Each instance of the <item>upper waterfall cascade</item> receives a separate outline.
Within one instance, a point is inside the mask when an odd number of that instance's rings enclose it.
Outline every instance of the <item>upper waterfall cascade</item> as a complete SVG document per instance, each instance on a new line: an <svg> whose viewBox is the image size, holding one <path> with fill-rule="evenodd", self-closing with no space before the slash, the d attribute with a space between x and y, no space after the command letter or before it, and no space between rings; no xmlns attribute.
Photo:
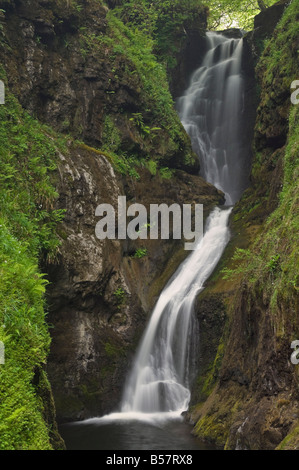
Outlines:
<svg viewBox="0 0 299 470"><path fill-rule="evenodd" d="M234 204L239 198L245 187L245 183L243 173L246 166L244 161L247 157L242 138L242 123L244 112L244 80L241 72L243 44L243 39L229 39L219 34L209 32L207 36L208 50L201 65L193 74L188 88L182 97L177 100L177 107L180 119L191 139L194 151L199 157L202 176L209 182L225 193L227 205Z"/></svg>

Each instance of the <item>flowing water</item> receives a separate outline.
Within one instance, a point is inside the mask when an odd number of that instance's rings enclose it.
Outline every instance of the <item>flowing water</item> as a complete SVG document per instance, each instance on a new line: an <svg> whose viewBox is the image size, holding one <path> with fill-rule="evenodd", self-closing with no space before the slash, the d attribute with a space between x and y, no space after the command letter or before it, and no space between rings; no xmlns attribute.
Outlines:
<svg viewBox="0 0 299 470"><path fill-rule="evenodd" d="M183 96L177 101L177 109L181 120L192 141L193 148L199 156L203 177L225 193L227 207L214 209L208 218L203 237L194 250L182 264L163 290L154 309L136 355L132 369L128 377L119 411L104 417L63 427L61 431L69 446L92 445L97 449L110 449L108 441L113 443L115 450L120 449L201 449L205 447L193 439L189 432L177 435L173 430L186 429L181 414L188 409L190 398L190 387L196 368L198 326L194 313L194 301L219 261L230 237L228 222L233 205L239 198L244 188L242 146L240 137L243 107L243 79L241 73L242 39L229 39L217 33L207 33L208 50L201 65L191 78L190 85ZM115 440L106 439L112 432Z"/></svg>
<svg viewBox="0 0 299 470"><path fill-rule="evenodd" d="M193 304L197 294L203 287L204 283L216 266L229 239L227 224L230 210L223 211L217 207L209 217L205 233L195 250L180 267L163 291L155 307L138 351L131 374L125 388L121 411L125 413L167 413L180 416L188 407L190 397L189 382L192 377L190 367L196 352L196 339L198 335L196 331L196 322L193 313Z"/></svg>
<svg viewBox="0 0 299 470"><path fill-rule="evenodd" d="M207 36L207 44L208 50L201 65L192 75L189 87L183 96L178 99L177 106L180 118L187 132L191 138L193 148L199 157L202 176L225 193L227 205L234 204L239 198L246 186L247 182L246 174L247 166L246 161L248 153L242 137L242 128L244 113L244 80L241 74L243 39L229 39L222 35L209 32Z"/></svg>

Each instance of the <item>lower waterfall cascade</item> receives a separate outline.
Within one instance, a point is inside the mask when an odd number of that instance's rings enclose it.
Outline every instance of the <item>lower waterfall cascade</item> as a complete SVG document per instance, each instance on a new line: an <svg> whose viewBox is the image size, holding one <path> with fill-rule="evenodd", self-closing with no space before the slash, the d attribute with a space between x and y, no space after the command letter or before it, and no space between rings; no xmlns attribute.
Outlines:
<svg viewBox="0 0 299 470"><path fill-rule="evenodd" d="M222 210L217 208L210 214L207 224L205 234L194 251L179 268L161 294L155 307L143 338L124 392L121 411L125 413L169 413L177 417L188 408L190 398L189 383L190 375L192 375L192 359L196 351L197 326L193 313L193 306L196 296L203 288L204 283L217 264L229 239L229 232L227 224L231 209Z"/></svg>
<svg viewBox="0 0 299 470"><path fill-rule="evenodd" d="M230 238L228 222L234 204L241 195L244 188L242 177L242 146L239 142L240 126L243 109L243 80L241 72L242 52L242 39L227 38L221 34L210 32L206 34L207 50L201 65L191 77L190 85L183 96L177 100L177 111L182 123L190 137L193 149L199 157L203 177L225 194L225 207L215 207L208 217L203 236L195 248L180 266L165 287L159 297L142 338L125 385L119 411L102 417L85 421L89 423L95 420L105 423L113 421L139 420L151 423L158 420L179 419L188 408L191 394L190 387L195 370L194 366L198 337L199 326L194 314L194 304L196 297L204 288L204 284L217 265Z"/></svg>

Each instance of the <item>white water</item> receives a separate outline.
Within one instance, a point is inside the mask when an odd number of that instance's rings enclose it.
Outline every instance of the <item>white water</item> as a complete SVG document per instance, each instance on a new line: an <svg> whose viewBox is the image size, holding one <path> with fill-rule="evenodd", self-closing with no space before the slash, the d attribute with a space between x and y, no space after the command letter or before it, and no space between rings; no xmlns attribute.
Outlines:
<svg viewBox="0 0 299 470"><path fill-rule="evenodd" d="M191 139L194 150L199 157L202 175L205 179L224 192L226 196L226 202L229 206L237 201L244 190L245 184L243 172L246 167L244 160L248 157L244 148L242 136L243 100L243 92L244 86L241 68L243 39L229 39L219 34L213 33L207 33L208 51L205 56L202 64L191 77L190 86L182 97L178 99L177 106L180 118Z"/></svg>
<svg viewBox="0 0 299 470"><path fill-rule="evenodd" d="M216 208L210 215L204 236L192 254L185 260L161 294L153 312L136 357L132 371L125 389L122 406L122 412L129 413L154 413L161 412L173 414L178 416L188 408L190 398L189 383L190 372L189 368L192 358L192 353L196 353L193 342L196 325L193 313L193 306L196 295L203 289L204 283L216 266L229 239L229 232L227 228L227 223L231 209L223 210Z"/></svg>
<svg viewBox="0 0 299 470"><path fill-rule="evenodd" d="M228 224L231 208L221 209L216 207L208 218L204 235L196 248L179 268L162 292L155 307L141 342L125 387L120 413L116 413L103 417L102 421L130 419L152 421L180 417L183 411L188 409L190 398L190 382L193 370L193 360L196 355L198 327L194 314L194 301L219 261L230 237ZM225 193L227 206L231 205L240 197L242 190L241 172L242 158L239 137L242 106L242 94L243 84L240 72L242 47L242 40L229 39L214 33L207 33L208 51L200 68L193 74L190 86L183 97L178 100L178 111L182 122L191 138L194 149L199 156L205 179L213 184Z"/></svg>

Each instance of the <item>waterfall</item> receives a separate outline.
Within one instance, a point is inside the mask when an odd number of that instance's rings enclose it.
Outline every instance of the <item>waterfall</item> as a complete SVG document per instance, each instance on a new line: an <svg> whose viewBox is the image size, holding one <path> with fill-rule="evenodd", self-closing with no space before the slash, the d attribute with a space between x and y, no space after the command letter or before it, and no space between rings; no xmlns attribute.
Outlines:
<svg viewBox="0 0 299 470"><path fill-rule="evenodd" d="M194 251L179 268L161 294L153 312L136 357L132 371L125 389L122 406L122 411L128 413L132 412L141 413L171 413L179 415L188 408L190 398L189 383L190 373L189 366L194 352L193 343L197 336L195 330L196 324L193 312L193 306L196 295L203 289L204 283L217 264L229 239L229 232L227 228L227 222L231 209L223 210L216 208L209 217L205 233L203 237Z"/></svg>
<svg viewBox="0 0 299 470"><path fill-rule="evenodd" d="M244 82L241 72L241 67L243 43L243 39L230 39L216 33L209 32L206 36L208 50L201 65L192 75L190 85L184 95L177 102L177 107L181 121L190 137L194 151L199 157L202 176L216 187L225 193L227 205L234 204L239 198L245 188L247 182L243 172L246 167L247 151L244 147L242 135L242 121L244 113L243 92Z"/></svg>
<svg viewBox="0 0 299 470"><path fill-rule="evenodd" d="M178 417L188 408L190 397L190 378L192 378L192 360L196 355L196 345L198 337L197 324L194 313L194 303L197 295L204 288L204 284L213 271L220 259L230 237L228 222L232 207L242 193L242 148L240 136L240 126L242 115L243 80L241 74L242 39L229 39L217 33L207 33L208 50L200 67L194 72L189 86L184 95L177 101L177 110L184 126L191 139L193 148L199 157L204 178L223 191L226 197L226 208L215 208L208 217L203 237L194 250L182 264L161 293L142 339L124 390L121 406L121 412L110 416L118 419L137 418L146 419L150 416Z"/></svg>

